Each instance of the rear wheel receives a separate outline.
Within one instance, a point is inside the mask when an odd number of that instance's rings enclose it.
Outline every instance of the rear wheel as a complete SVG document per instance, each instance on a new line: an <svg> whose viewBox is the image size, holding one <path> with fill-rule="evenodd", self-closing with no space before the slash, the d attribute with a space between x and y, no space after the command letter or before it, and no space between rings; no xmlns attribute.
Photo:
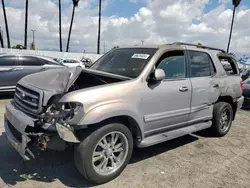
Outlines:
<svg viewBox="0 0 250 188"><path fill-rule="evenodd" d="M215 104L213 114L213 124L212 128L213 132L216 136L225 136L229 131L231 127L233 119L233 112L232 108L230 104L225 102L219 102Z"/></svg>
<svg viewBox="0 0 250 188"><path fill-rule="evenodd" d="M75 164L80 173L86 178L90 180L91 182L99 184L107 182L112 180L117 177L121 173L128 163L131 157L133 148L133 140L132 135L129 129L125 126L121 124L116 123L110 124L100 128L88 136L87 138L83 140L81 144L76 147L74 152Z"/></svg>

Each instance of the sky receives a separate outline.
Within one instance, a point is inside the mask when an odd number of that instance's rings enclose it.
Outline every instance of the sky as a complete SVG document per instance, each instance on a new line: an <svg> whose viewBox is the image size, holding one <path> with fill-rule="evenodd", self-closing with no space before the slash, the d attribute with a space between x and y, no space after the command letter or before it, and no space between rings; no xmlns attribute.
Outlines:
<svg viewBox="0 0 250 188"><path fill-rule="evenodd" d="M101 51L102 54L115 46L125 47L126 46L134 46L144 44L163 44L177 42L201 43L205 45L226 49L227 45L233 8L231 0L102 0ZM31 29L36 30L35 35L36 46L38 49L59 50L58 13L58 0L29 0L28 37L28 43L32 43L32 34ZM80 0L79 5L76 9L70 44L70 51L96 53L98 22L98 0ZM250 55L250 0L242 0L240 6L237 7L236 12L235 23L232 38L230 51L240 56L245 54ZM9 26L11 43L12 46L24 43L25 0L5 0L6 9ZM65 51L72 10L72 0L62 0L62 20L63 48ZM7 43L2 8L0 4L0 26L4 32L5 46Z"/></svg>

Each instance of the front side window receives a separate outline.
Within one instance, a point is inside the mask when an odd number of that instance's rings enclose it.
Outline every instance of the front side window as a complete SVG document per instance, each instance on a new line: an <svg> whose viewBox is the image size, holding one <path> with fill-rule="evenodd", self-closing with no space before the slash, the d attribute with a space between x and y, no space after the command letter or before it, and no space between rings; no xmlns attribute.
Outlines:
<svg viewBox="0 0 250 188"><path fill-rule="evenodd" d="M16 56L12 55L14 56L0 56L0 66L15 66L16 64Z"/></svg>
<svg viewBox="0 0 250 188"><path fill-rule="evenodd" d="M165 79L172 79L185 78L186 74L185 67L185 59L184 52L182 51L172 51L174 52L169 52L163 55L163 56L160 60L159 64L158 64L157 68L163 69L165 73Z"/></svg>
<svg viewBox="0 0 250 188"><path fill-rule="evenodd" d="M107 72L110 73L119 75L131 78L135 78L138 77L144 68L148 63L157 50L156 48L119 48L121 49L116 49L111 51L103 56L94 63L90 68L90 69Z"/></svg>
<svg viewBox="0 0 250 188"><path fill-rule="evenodd" d="M191 72L191 77L204 77L214 75L216 71L213 64L211 59L209 55L207 53L195 51L189 51L190 60Z"/></svg>

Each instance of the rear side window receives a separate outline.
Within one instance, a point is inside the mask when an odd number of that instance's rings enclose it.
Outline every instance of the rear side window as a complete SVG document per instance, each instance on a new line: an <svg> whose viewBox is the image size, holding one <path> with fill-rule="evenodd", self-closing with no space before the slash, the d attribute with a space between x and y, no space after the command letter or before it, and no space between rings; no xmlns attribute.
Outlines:
<svg viewBox="0 0 250 188"><path fill-rule="evenodd" d="M15 66L16 64L16 56L0 56L0 66Z"/></svg>
<svg viewBox="0 0 250 188"><path fill-rule="evenodd" d="M23 66L42 66L43 64L41 60L40 62L40 59L35 57L29 56L20 56L19 59L19 63Z"/></svg>
<svg viewBox="0 0 250 188"><path fill-rule="evenodd" d="M190 63L190 73L191 77L202 77L211 76L215 74L216 72L214 65L209 55L210 54L208 54L204 52L193 51L189 51Z"/></svg>
<svg viewBox="0 0 250 188"><path fill-rule="evenodd" d="M221 63L223 67L227 74L228 75L234 75L238 74L238 73L237 69L238 70L236 65L232 59L228 57L219 57Z"/></svg>

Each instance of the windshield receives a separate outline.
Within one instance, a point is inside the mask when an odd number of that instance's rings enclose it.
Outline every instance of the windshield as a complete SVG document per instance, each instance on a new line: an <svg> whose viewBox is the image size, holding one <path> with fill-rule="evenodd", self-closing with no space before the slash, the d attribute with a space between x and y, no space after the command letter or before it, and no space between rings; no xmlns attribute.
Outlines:
<svg viewBox="0 0 250 188"><path fill-rule="evenodd" d="M154 48L123 48L119 49L116 49L111 51L103 56L93 64L90 68L95 70L102 71L123 76L125 76L131 78L135 78L139 76L139 75L150 60L156 51L158 49Z"/></svg>

